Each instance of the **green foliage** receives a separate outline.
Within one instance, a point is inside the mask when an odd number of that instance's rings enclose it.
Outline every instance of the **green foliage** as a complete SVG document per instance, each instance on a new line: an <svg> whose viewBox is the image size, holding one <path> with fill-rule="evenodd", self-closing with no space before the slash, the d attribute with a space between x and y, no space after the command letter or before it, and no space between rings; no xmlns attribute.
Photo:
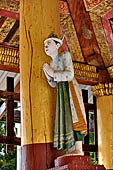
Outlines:
<svg viewBox="0 0 113 170"><path fill-rule="evenodd" d="M16 170L16 154L17 148L15 145L14 150L13 154L12 152L8 152L8 155L6 152L6 145L2 144L0 144L0 170ZM0 123L0 135L3 136L6 134L6 127L5 123L1 122Z"/></svg>
<svg viewBox="0 0 113 170"><path fill-rule="evenodd" d="M94 152L90 152L90 157L92 166L93 165L97 165L98 163L99 162L95 160Z"/></svg>
<svg viewBox="0 0 113 170"><path fill-rule="evenodd" d="M2 155L1 153L0 158L0 170L16 170L16 147L14 150L14 153L10 152L7 154Z"/></svg>
<svg viewBox="0 0 113 170"><path fill-rule="evenodd" d="M6 132L6 124L4 122L0 122L0 136L5 136Z"/></svg>
<svg viewBox="0 0 113 170"><path fill-rule="evenodd" d="M99 162L95 160L95 153L94 152L90 152L90 157L92 166L93 165L97 165L98 163ZM89 132L89 144L94 145L95 142L94 137L94 132Z"/></svg>
<svg viewBox="0 0 113 170"><path fill-rule="evenodd" d="M94 132L89 132L89 144L93 144L92 145L95 143L94 138Z"/></svg>

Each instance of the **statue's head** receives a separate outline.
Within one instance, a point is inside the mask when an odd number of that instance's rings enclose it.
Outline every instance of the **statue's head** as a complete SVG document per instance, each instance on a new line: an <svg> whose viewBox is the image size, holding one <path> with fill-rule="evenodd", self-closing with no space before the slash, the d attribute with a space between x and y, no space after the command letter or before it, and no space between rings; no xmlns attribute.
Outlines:
<svg viewBox="0 0 113 170"><path fill-rule="evenodd" d="M58 50L62 44L62 40L57 37L58 36L52 33L48 36L48 38L44 41L44 45L45 53L49 56L51 56L55 54L56 53L58 53Z"/></svg>

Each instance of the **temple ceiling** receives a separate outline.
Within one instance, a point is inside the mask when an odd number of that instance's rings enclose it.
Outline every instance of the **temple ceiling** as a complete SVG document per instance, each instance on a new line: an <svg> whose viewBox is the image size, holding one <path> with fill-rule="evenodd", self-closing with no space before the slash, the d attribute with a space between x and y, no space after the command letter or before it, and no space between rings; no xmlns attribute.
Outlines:
<svg viewBox="0 0 113 170"><path fill-rule="evenodd" d="M87 79L91 78L91 80L95 82L102 81L112 81L113 77L113 66L112 68L113 62L113 0L64 0L60 2L60 17L61 31L65 38L65 46L70 52L74 63L75 71L75 75L83 79ZM19 9L19 4L20 6L19 0L1 0L0 7L0 45L6 49L6 47L16 51L15 54L19 49L19 16L20 18ZM89 76L90 73L93 76ZM1 63L5 64L4 62L0 62ZM5 53L6 57L8 55ZM94 76L94 81L93 79Z"/></svg>

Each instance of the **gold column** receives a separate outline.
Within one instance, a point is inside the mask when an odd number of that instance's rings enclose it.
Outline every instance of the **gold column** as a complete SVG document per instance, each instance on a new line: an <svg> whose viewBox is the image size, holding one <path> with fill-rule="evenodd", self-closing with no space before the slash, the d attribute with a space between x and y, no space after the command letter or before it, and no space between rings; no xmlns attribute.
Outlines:
<svg viewBox="0 0 113 170"><path fill-rule="evenodd" d="M113 96L111 95L109 96L105 96L97 97L97 116L98 132L98 150L99 164L105 164L103 165L107 168L105 169L113 169Z"/></svg>
<svg viewBox="0 0 113 170"><path fill-rule="evenodd" d="M49 57L45 55L43 46L43 42L46 37L52 32L59 33L59 9L58 0L21 0L21 6L20 11L21 15L20 34L20 62L21 84L21 93L22 115L22 145L40 142L48 142L52 141L52 128L53 130L52 124L54 111L55 95L53 89L48 86L47 82L45 77L44 77L42 68L44 63L49 61Z"/></svg>
<svg viewBox="0 0 113 170"><path fill-rule="evenodd" d="M21 13L20 24L20 72L21 76L20 80L21 84L21 92L22 120L21 119L22 125L22 146L27 146L33 144L40 144L49 143L53 141L53 123L55 111L56 99L56 91L49 86L43 73L43 64L50 61L50 58L44 53L43 42L51 32L55 32L58 36L60 31L60 26L59 7L58 0L21 0L20 15ZM32 168L27 168L25 169L31 169L35 170L35 165L33 166L29 163ZM38 150L37 158L42 152ZM45 168L41 168L42 165L40 165L40 170ZM34 162L37 163L36 159L35 157ZM48 156L45 156L45 160L46 158ZM35 150L34 153L36 156ZM46 150L44 153L45 154ZM31 154L32 156L32 151Z"/></svg>

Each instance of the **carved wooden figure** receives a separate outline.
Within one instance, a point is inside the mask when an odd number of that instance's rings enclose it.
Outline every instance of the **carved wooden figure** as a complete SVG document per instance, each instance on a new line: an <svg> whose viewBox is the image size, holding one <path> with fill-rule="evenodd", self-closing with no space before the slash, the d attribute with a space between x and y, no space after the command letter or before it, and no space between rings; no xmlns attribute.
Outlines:
<svg viewBox="0 0 113 170"><path fill-rule="evenodd" d="M74 78L74 72L72 60L69 52L67 51L63 53L59 54L58 50L62 44L62 40L57 38L57 36L53 34L49 34L51 35L44 41L44 45L45 53L52 58L50 65L46 63L43 67L44 72L48 82L51 87L57 87L57 94L56 113L55 117L54 136L54 147L58 149L59 150L63 150L72 152L74 149L75 145L77 152L75 153L79 154L83 154L82 147L82 139L84 134L86 134L87 128L86 124L85 111L83 104L82 95L79 87L77 82Z"/></svg>

